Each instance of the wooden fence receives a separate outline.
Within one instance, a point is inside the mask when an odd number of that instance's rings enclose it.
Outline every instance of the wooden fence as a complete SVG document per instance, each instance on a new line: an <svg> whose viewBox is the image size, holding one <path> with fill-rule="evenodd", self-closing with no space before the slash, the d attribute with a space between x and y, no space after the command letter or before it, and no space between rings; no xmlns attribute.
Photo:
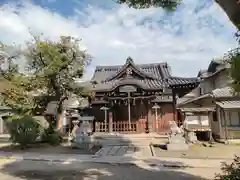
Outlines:
<svg viewBox="0 0 240 180"><path fill-rule="evenodd" d="M117 121L112 123L112 131L115 132L125 132L125 133L129 132L133 133L134 132L139 133L146 132L147 125L147 121L144 119L133 122L132 121L130 127L128 121ZM169 120L165 119L167 120L160 119L162 120L153 120L152 126L152 130L155 132L167 132L170 128L169 124ZM95 122L95 132L109 132L109 124L104 122Z"/></svg>
<svg viewBox="0 0 240 180"><path fill-rule="evenodd" d="M109 128L108 123L102 122L95 122L95 132L108 132L109 130Z"/></svg>
<svg viewBox="0 0 240 180"><path fill-rule="evenodd" d="M112 131L115 132L145 132L146 128L146 121L137 121L129 123L128 121L117 121L112 123ZM109 130L109 123L105 124L105 122L96 122L95 125L95 132L108 132Z"/></svg>

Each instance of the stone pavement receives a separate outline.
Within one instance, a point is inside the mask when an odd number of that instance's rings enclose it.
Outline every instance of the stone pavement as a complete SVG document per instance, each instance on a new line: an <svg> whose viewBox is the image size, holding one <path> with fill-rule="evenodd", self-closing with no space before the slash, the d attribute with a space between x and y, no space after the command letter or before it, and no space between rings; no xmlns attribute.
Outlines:
<svg viewBox="0 0 240 180"><path fill-rule="evenodd" d="M90 163L91 162L84 163L80 162L66 163L49 162L43 161L39 162L29 161L17 161L9 160L4 162L0 161L0 179L3 180L55 180L59 179L66 180L136 180L134 179L141 180L194 180L213 179L216 172L219 172L219 169L207 168L169 168L152 166L140 165L118 165L112 164Z"/></svg>
<svg viewBox="0 0 240 180"><path fill-rule="evenodd" d="M105 156L87 155L65 154L46 154L44 155L40 153L32 153L28 152L24 153L12 153L0 152L0 158L4 158L20 160L44 161L59 162L65 163L68 162L92 162L97 163L120 164L135 164L133 165L145 164L157 166L168 167L181 167L204 168L219 168L221 167L221 163L224 162L231 163L232 161L231 160L211 159L194 159L172 158L164 158L149 156L139 157L141 156Z"/></svg>
<svg viewBox="0 0 240 180"><path fill-rule="evenodd" d="M152 156L152 151L150 146L149 145L141 146L132 146L122 145L114 146L108 145L110 146L105 146L100 149L95 155L100 156L149 156L147 157Z"/></svg>

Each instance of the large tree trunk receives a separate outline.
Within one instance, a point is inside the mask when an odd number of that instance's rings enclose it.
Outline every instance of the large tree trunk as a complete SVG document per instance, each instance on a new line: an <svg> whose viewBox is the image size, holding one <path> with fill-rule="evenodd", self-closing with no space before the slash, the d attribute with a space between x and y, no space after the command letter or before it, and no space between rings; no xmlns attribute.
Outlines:
<svg viewBox="0 0 240 180"><path fill-rule="evenodd" d="M219 5L225 12L234 25L240 30L240 0L215 0Z"/></svg>

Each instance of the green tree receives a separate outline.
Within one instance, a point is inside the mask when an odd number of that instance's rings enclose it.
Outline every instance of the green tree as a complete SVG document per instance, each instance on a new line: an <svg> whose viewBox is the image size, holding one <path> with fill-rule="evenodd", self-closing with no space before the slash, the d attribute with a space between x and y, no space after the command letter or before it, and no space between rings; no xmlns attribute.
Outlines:
<svg viewBox="0 0 240 180"><path fill-rule="evenodd" d="M50 100L46 97L51 97L51 99L59 102L58 112L61 113L63 101L67 98L69 94L74 93L81 96L82 90L73 88L73 85L75 78L81 78L83 75L85 67L91 62L91 57L85 50L81 50L80 45L80 40L67 36L62 36L59 41L42 40L35 36L32 41L26 43L25 48L13 48L14 50L10 55L5 53L5 54L0 55L1 62L0 71L2 78L10 84L11 86L2 92L2 96L4 103L12 108L20 114L33 114L38 109L45 108L47 107L38 107L41 106L40 100L47 102ZM6 52L8 47L2 44L1 48L2 52Z"/></svg>
<svg viewBox="0 0 240 180"><path fill-rule="evenodd" d="M229 52L228 57L228 61L231 65L230 70L230 76L232 79L232 86L235 92L235 93L239 94L240 92L240 72L239 74L240 70L240 49L238 48L236 49L235 49Z"/></svg>
<svg viewBox="0 0 240 180"><path fill-rule="evenodd" d="M223 163L221 168L222 172L222 173L216 175L215 180L239 180L240 178L240 157L238 157L236 156L231 164Z"/></svg>
<svg viewBox="0 0 240 180"><path fill-rule="evenodd" d="M126 4L130 7L137 8L137 9L153 7L161 7L168 10L175 10L179 4L181 4L183 0L117 0L118 3L122 4ZM240 29L240 1L238 0L215 0L215 1L225 12L234 25Z"/></svg>

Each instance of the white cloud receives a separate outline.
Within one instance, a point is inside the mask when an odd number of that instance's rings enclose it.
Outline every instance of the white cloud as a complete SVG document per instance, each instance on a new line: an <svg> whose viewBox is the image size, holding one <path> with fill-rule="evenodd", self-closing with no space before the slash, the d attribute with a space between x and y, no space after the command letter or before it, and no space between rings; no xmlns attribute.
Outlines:
<svg viewBox="0 0 240 180"><path fill-rule="evenodd" d="M84 10L76 5L74 13L71 17L66 18L56 12L52 12L39 6L30 3L25 1L19 6L13 3L2 6L0 10L0 39L7 43L15 42L21 43L30 38L28 31L29 28L35 34L39 34L43 33L47 38L56 39L61 35L72 35L83 39L83 43L94 57L92 65L89 69L86 77L89 78L95 65L102 65L123 64L128 56L132 56L137 63L161 62L166 61L172 66L174 75L191 76L195 76L200 68L206 68L210 60L214 57L220 56L229 49L235 47L236 43L233 36L235 29L220 8L215 4L207 6L203 9L199 10L198 1L188 0L184 0L185 3L177 13L168 15L163 10L159 9L134 10L124 6L120 6L111 10L105 10L95 6L89 6Z"/></svg>

